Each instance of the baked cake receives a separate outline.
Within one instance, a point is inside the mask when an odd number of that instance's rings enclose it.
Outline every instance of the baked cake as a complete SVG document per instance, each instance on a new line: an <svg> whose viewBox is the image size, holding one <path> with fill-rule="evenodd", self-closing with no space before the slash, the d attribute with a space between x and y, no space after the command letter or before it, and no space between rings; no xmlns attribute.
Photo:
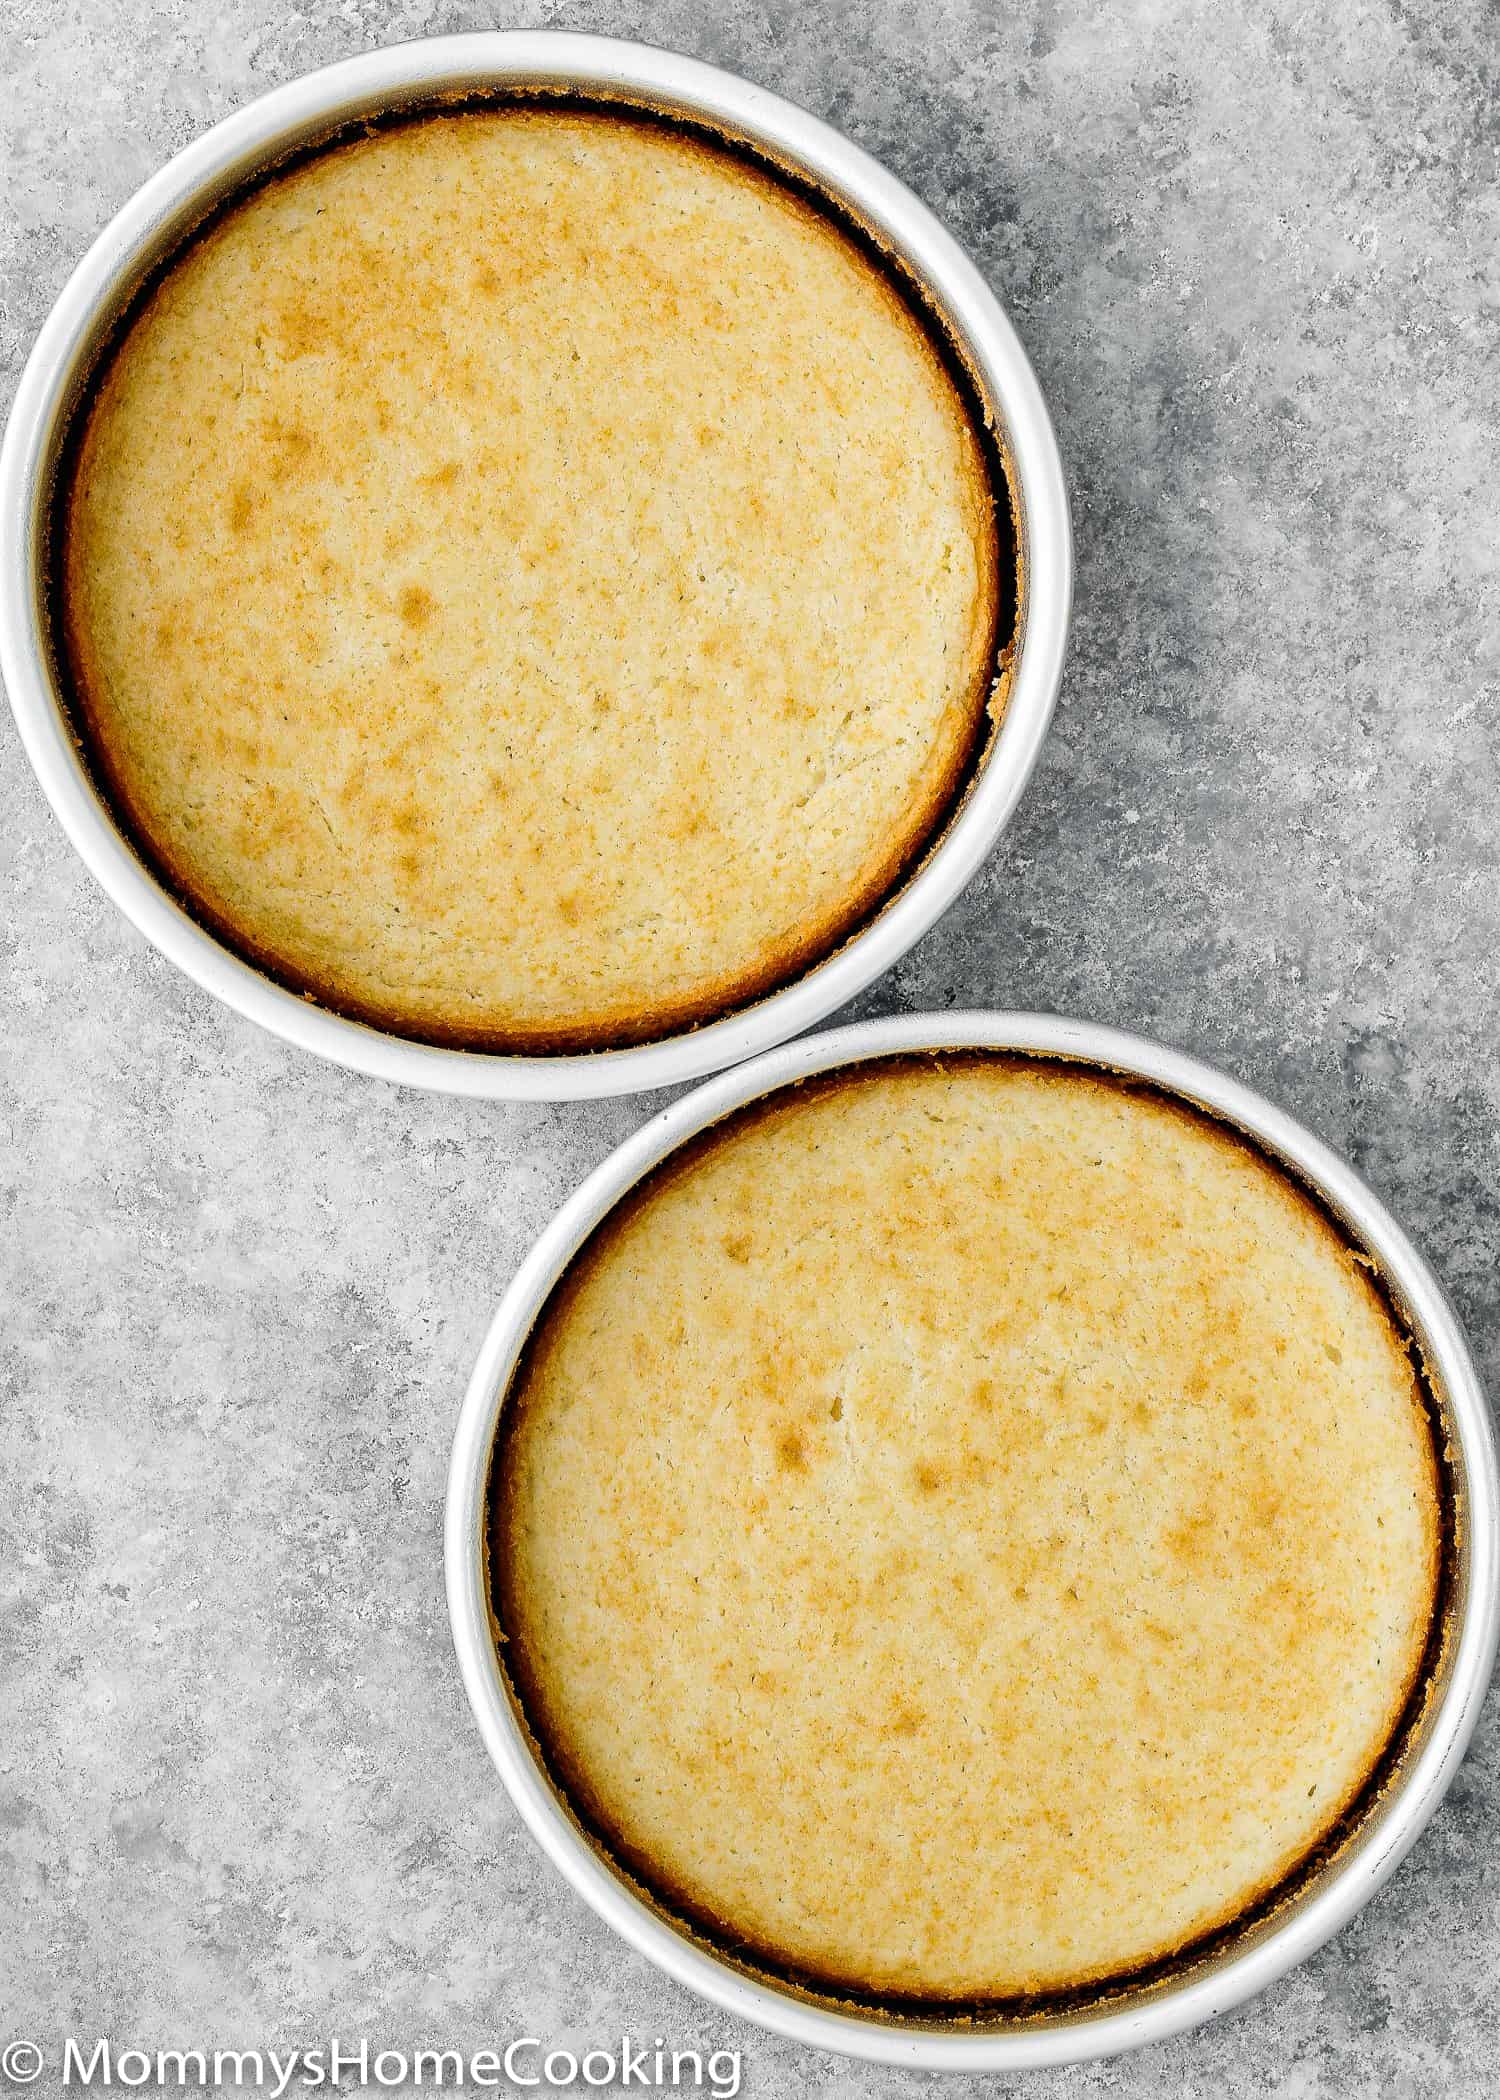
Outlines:
<svg viewBox="0 0 1500 2100"><path fill-rule="evenodd" d="M1307 1193L1244 1141L1182 1105L1088 1069L991 1055L880 1062L782 1092L727 1121L655 1173L601 1227L542 1312L503 1411L491 1482L490 1580L502 1658L533 1739L586 1830L656 1901L746 1960L820 1991L943 2005L1022 1999L1138 1976L1265 1903L1343 1824L1399 1738L1435 1627L1445 1519L1431 1421L1407 1344L1369 1270Z"/></svg>
<svg viewBox="0 0 1500 2100"><path fill-rule="evenodd" d="M718 1015L801 973L875 911L942 828L997 711L1004 608L1015 602L1008 514L955 364L849 231L746 158L660 123L587 108L497 106L436 113L331 145L266 180L204 228L141 301L93 389L60 506L57 572L61 643L84 740L136 844L197 916L272 975L337 1010L421 1039L502 1050L565 1050L652 1039Z"/></svg>

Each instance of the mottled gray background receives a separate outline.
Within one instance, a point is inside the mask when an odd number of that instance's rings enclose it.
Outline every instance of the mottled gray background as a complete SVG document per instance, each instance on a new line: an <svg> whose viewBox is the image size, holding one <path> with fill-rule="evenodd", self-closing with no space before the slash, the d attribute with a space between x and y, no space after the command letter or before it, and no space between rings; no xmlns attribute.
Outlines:
<svg viewBox="0 0 1500 2100"><path fill-rule="evenodd" d="M0 0L0 297L6 390L71 263L129 191L210 121L293 74L384 41L457 28L548 22L642 36L736 68L834 121L913 184L971 250L1015 318L1053 406L1074 493L1079 562L1074 646L1053 739L1011 834L963 900L859 1011L991 1003L1065 1010L1160 1034L1265 1088L1356 1159L1423 1243L1466 1314L1487 1372L1500 1354L1495 1043L1500 981L1500 809L1497 805L1497 15L1463 0L991 5L952 0L619 0L519 11L368 0ZM746 2047L748 2089L761 2096L908 2095L926 2083L783 2046L705 2010L613 1940L532 1850L491 1773L455 1680L440 1583L440 1496L458 1397L495 1297L542 1219L648 1106L505 1108L410 1095L313 1063L218 1008L155 956L95 890L45 809L7 720L1 730L4 1228L0 1834L0 2038L112 2033L122 2043L313 2041L328 2031L469 2047L521 2030L602 2041L630 2029ZM1500 1727L1493 1704L1445 1809L1392 1886L1332 1947L1235 2019L1112 2065L1024 2081L1037 2095L1488 2094L1500 2048Z"/></svg>

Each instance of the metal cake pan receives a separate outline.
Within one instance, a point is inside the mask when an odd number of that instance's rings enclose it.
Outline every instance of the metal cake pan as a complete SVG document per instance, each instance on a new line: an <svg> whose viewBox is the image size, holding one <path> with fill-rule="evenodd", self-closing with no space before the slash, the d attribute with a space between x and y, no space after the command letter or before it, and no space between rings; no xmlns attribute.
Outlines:
<svg viewBox="0 0 1500 2100"><path fill-rule="evenodd" d="M704 63L629 42L556 32L495 32L439 38L373 52L313 73L250 103L190 145L141 188L94 243L61 293L23 372L0 455L0 663L24 747L65 832L102 887L142 933L202 987L279 1036L348 1067L389 1080L470 1095L550 1099L594 1097L668 1086L724 1068L808 1028L848 1001L909 949L966 885L1005 827L1036 761L1056 699L1069 623L1072 565L1068 506L1060 460L1044 401L1021 345L995 297L960 247L909 190L835 130L775 95ZM47 519L60 448L90 372L131 294L218 204L288 155L363 117L468 93L554 87L699 121L813 187L897 261L963 359L992 419L1011 487L1020 572L1017 636L1007 710L965 797L932 848L865 926L802 976L743 1009L661 1041L582 1055L516 1056L442 1048L381 1031L317 1005L258 971L193 919L156 879L123 836L83 760L52 659L47 598Z"/></svg>
<svg viewBox="0 0 1500 2100"><path fill-rule="evenodd" d="M1343 1927L1392 1874L1438 1805L1467 1747L1493 1667L1500 1602L1500 1488L1490 1416L1460 1324L1427 1264L1376 1196L1346 1163L1281 1110L1225 1074L1158 1044L1089 1023L1032 1015L961 1012L885 1019L806 1038L709 1082L657 1115L593 1172L546 1228L504 1293L472 1374L453 1446L446 1509L446 1580L453 1636L464 1685L488 1750L518 1811L545 1853L593 1908L641 1953L710 2002L800 2043L912 2068L1002 2072L1088 2060L1160 2039L1229 2011L1283 1975ZM1266 1914L1149 1985L1011 2023L959 2027L831 2007L747 1973L645 1902L585 1838L547 1777L505 1686L492 1631L483 1561L489 1456L512 1373L539 1311L589 1234L639 1180L667 1156L733 1110L808 1076L891 1055L979 1047L1071 1060L1148 1082L1241 1132L1307 1186L1374 1266L1421 1356L1447 1448L1451 1491L1448 1587L1441 1618L1443 1639L1422 1706L1379 1793L1333 1849Z"/></svg>

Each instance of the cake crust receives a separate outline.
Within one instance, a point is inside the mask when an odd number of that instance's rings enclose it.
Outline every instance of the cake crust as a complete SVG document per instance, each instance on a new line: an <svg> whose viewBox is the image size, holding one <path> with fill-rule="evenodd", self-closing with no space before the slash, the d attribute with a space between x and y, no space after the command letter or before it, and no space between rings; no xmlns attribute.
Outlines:
<svg viewBox="0 0 1500 2100"><path fill-rule="evenodd" d="M1445 1523L1434 1428L1406 1340L1365 1264L1307 1193L1235 1134L1164 1098L1080 1068L971 1055L878 1064L773 1096L687 1148L610 1215L542 1312L502 1412L491 1481L490 1585L505 1671L533 1739L584 1826L653 1898L740 1958L823 1994L941 2009L1097 1991L1180 1956L1264 1905L1331 1841L1390 1756L1418 1694L1437 1623Z"/></svg>
<svg viewBox="0 0 1500 2100"><path fill-rule="evenodd" d="M418 1039L494 1051L570 1051L654 1040L739 1007L803 973L874 914L935 840L1003 705L1004 507L975 418L922 322L844 229L766 172L704 140L612 111L504 106L440 112L330 148L264 182L186 246L134 315L93 390L60 504L58 633L85 747L136 845L196 916L271 975L333 1009Z"/></svg>

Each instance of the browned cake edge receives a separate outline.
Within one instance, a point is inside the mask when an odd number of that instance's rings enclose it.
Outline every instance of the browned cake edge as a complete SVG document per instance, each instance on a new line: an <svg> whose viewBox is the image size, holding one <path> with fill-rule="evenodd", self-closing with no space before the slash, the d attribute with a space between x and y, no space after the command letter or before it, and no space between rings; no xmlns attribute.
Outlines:
<svg viewBox="0 0 1500 2100"><path fill-rule="evenodd" d="M53 668L83 760L117 824L137 855L191 918L270 980L332 1013L407 1040L487 1054L562 1055L620 1049L655 1042L743 1010L802 977L867 928L937 848L974 785L1005 716L1024 594L1024 571L1012 464L969 360L912 267L846 206L751 144L679 115L576 91L534 89L430 98L384 115L348 123L263 170L212 208L149 274L120 316L74 404L49 499L47 600ZM170 845L153 829L99 723L97 665L85 625L78 618L73 510L90 471L93 433L135 328L160 287L191 250L260 192L304 164L376 132L477 110L534 107L674 133L715 163L730 162L747 178L774 190L835 235L865 264L873 281L913 325L929 363L950 386L985 464L983 486L973 477L966 492L976 537L988 543L984 592L974 627L983 637L965 705L966 735L918 787L877 866L835 906L782 942L760 963L689 998L588 1017L573 1024L482 1026L430 1017L415 1021L402 1007L370 999L329 973L310 974L208 898Z"/></svg>
<svg viewBox="0 0 1500 2100"><path fill-rule="evenodd" d="M622 1197L578 1250L540 1309L517 1359L497 1422L486 1490L485 1585L497 1657L512 1710L561 1808L590 1849L664 1922L753 1979L815 2004L879 2019L962 2029L1096 2012L1168 1988L1217 1961L1272 1923L1351 1846L1405 1770L1442 1677L1455 1638L1459 1536L1455 1464L1441 1400L1416 1339L1375 1259L1296 1170L1238 1127L1137 1076L1048 1054L971 1049L885 1056L845 1070L790 1083L733 1112L674 1151ZM866 1978L822 1971L798 1962L702 1903L641 1851L611 1819L567 1744L549 1724L544 1670L518 1625L514 1596L509 1452L524 1408L531 1367L551 1328L642 1206L718 1148L784 1106L791 1095L814 1098L843 1091L894 1069L962 1071L994 1066L1059 1071L1108 1091L1141 1095L1210 1136L1228 1152L1252 1154L1276 1175L1336 1248L1364 1269L1413 1368L1429 1434L1433 1606L1424 1644L1409 1667L1404 1695L1387 1738L1294 1864L1193 1935L1127 1967L1080 1975L1066 1985L1022 1992L945 1995L891 1991Z"/></svg>

